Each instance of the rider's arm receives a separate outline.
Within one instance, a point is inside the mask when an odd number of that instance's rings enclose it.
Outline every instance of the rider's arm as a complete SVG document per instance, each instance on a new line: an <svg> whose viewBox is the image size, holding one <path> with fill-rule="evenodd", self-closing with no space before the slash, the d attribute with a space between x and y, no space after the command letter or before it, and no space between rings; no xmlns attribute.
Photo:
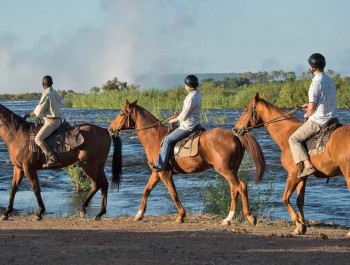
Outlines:
<svg viewBox="0 0 350 265"><path fill-rule="evenodd" d="M313 114L316 109L316 103L312 102L311 102L307 104L306 112L304 116L305 117L309 117Z"/></svg>

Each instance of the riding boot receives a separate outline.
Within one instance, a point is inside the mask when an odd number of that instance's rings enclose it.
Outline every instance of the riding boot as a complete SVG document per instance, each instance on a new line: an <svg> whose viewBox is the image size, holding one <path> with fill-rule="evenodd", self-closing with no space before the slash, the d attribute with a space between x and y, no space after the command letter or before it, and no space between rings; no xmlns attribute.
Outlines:
<svg viewBox="0 0 350 265"><path fill-rule="evenodd" d="M56 156L54 154L52 150L47 143L44 142L43 144L39 146L42 150L46 157L47 163L43 164L43 168L50 168L57 167L61 166L61 164L58 160Z"/></svg>

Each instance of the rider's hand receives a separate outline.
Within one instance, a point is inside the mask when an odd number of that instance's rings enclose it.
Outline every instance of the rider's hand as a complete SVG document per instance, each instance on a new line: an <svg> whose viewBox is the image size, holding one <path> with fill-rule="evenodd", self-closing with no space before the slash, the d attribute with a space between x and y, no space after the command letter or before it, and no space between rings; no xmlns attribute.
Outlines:
<svg viewBox="0 0 350 265"><path fill-rule="evenodd" d="M308 105L310 104L306 103L301 106L302 110L307 111L308 107Z"/></svg>
<svg viewBox="0 0 350 265"><path fill-rule="evenodd" d="M180 115L179 114L178 110L177 112L176 110L173 115L176 116Z"/></svg>
<svg viewBox="0 0 350 265"><path fill-rule="evenodd" d="M170 120L169 121L170 124L173 123L177 122L179 120L176 118L174 118Z"/></svg>

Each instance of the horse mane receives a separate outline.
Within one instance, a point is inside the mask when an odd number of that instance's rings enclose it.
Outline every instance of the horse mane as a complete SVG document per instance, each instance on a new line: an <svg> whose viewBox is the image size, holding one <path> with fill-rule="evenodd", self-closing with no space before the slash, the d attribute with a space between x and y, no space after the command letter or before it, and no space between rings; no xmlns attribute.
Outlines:
<svg viewBox="0 0 350 265"><path fill-rule="evenodd" d="M147 110L141 106L137 105L135 105L136 108L140 114L144 117L145 117L146 120L150 120L152 122L156 122L160 120L158 119L151 113Z"/></svg>
<svg viewBox="0 0 350 265"><path fill-rule="evenodd" d="M6 107L4 105L0 104L0 115L2 120L7 126L11 125L13 130L16 131L20 130L21 129L24 133L28 133L29 136L30 129L33 124L24 120L23 118L12 111Z"/></svg>
<svg viewBox="0 0 350 265"><path fill-rule="evenodd" d="M272 110L272 111L277 113L281 116L285 116L286 118L287 119L293 122L300 123L301 121L294 117L292 114L285 111L283 109L276 106L270 102L260 97L258 102L263 104L268 110Z"/></svg>
<svg viewBox="0 0 350 265"><path fill-rule="evenodd" d="M157 118L150 112L144 108L138 105L135 105L135 107L140 115L142 115L144 119L150 122L150 124L154 124L160 121L159 120L158 118ZM160 126L166 128L169 126L166 126L161 123L159 123Z"/></svg>

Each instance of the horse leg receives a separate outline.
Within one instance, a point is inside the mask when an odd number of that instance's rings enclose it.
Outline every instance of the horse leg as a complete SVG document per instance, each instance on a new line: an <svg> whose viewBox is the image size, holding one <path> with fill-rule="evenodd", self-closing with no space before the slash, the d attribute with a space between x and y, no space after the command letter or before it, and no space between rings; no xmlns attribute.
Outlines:
<svg viewBox="0 0 350 265"><path fill-rule="evenodd" d="M144 214L146 211L147 205L147 201L148 197L153 189L158 183L160 179L159 174L155 171L153 171L145 187L143 192L142 199L139 210L134 219L134 221L139 221L143 219L144 218Z"/></svg>
<svg viewBox="0 0 350 265"><path fill-rule="evenodd" d="M237 190L241 196L242 202L242 209L243 213L247 219L252 225L256 225L257 220L256 217L251 214L249 207L249 203L247 193L247 185L242 181L240 179L236 174L232 174L232 171L229 171L223 172L223 170L220 172L217 170L228 182L230 186L231 192L231 200L230 213L228 217L228 218L233 217L232 211L234 211L236 206L236 199L235 190ZM227 220L227 218L223 221Z"/></svg>
<svg viewBox="0 0 350 265"><path fill-rule="evenodd" d="M239 192L238 191L235 187L230 185L231 195L231 202L230 211L227 217L223 220L222 225L230 225L232 223L235 211L236 210L237 200Z"/></svg>
<svg viewBox="0 0 350 265"><path fill-rule="evenodd" d="M108 193L108 183L104 170L104 166L106 165L101 165L99 168L98 176L100 176L101 182L100 189L101 187L101 208L99 213L95 216L95 220L100 220L103 214L104 215L106 212L107 201Z"/></svg>
<svg viewBox="0 0 350 265"><path fill-rule="evenodd" d="M101 201L102 199L100 212L95 218L97 221L105 212L106 214L107 192L108 184L106 178L106 177L103 170L102 178L98 179L98 173L99 173L96 167L89 166L86 164L81 164L82 168L89 179L91 183L92 187L91 189L82 203L81 208L79 214L81 218L85 217L86 213L86 207L88 207L90 201L99 189L101 187L102 194L101 199Z"/></svg>
<svg viewBox="0 0 350 265"><path fill-rule="evenodd" d="M304 209L303 211L304 204L305 190L306 186L306 182L307 181L303 180L299 182L296 189L297 189L297 204L299 211L299 222L303 224L305 224ZM304 235L306 231L305 229L305 232L303 233ZM306 225L305 228L306 229Z"/></svg>
<svg viewBox="0 0 350 265"><path fill-rule="evenodd" d="M34 192L39 207L39 211L36 215L36 216L35 220L39 221L42 219L42 215L45 211L45 207L41 196L41 192L40 185L38 179L37 170L25 169L25 172L24 172L27 177Z"/></svg>
<svg viewBox="0 0 350 265"><path fill-rule="evenodd" d="M294 234L298 235L305 234L306 230L306 227L304 223L300 222L299 217L292 206L290 202L290 198L296 188L298 184L301 180L297 179L296 177L294 178L290 175L289 175L286 182L286 185L284 193L282 197L283 204L284 204L292 219L296 226L296 229L294 230ZM298 198L299 202L300 204L302 200L301 198L305 195L301 195L301 196L302 197ZM301 183L300 189L302 192L303 188ZM303 208L300 212L303 213ZM301 205L299 206L302 208Z"/></svg>
<svg viewBox="0 0 350 265"><path fill-rule="evenodd" d="M182 205L179 200L177 192L175 186L172 176L172 173L170 172L160 171L159 174L161 179L164 183L166 187L167 187L173 201L178 211L178 216L176 220L176 222L181 223L183 223L186 215L185 211Z"/></svg>
<svg viewBox="0 0 350 265"><path fill-rule="evenodd" d="M13 210L13 208L15 195L21 182L23 178L24 174L23 170L20 169L16 167L14 167L14 171L12 181L10 192L9 200L8 205L6 211L2 214L1 219L2 220L8 220L10 212L11 214Z"/></svg>
<svg viewBox="0 0 350 265"><path fill-rule="evenodd" d="M339 166L345 178L347 185L349 192L350 190L350 164L346 163L344 163ZM348 232L347 237L350 237L350 232Z"/></svg>

